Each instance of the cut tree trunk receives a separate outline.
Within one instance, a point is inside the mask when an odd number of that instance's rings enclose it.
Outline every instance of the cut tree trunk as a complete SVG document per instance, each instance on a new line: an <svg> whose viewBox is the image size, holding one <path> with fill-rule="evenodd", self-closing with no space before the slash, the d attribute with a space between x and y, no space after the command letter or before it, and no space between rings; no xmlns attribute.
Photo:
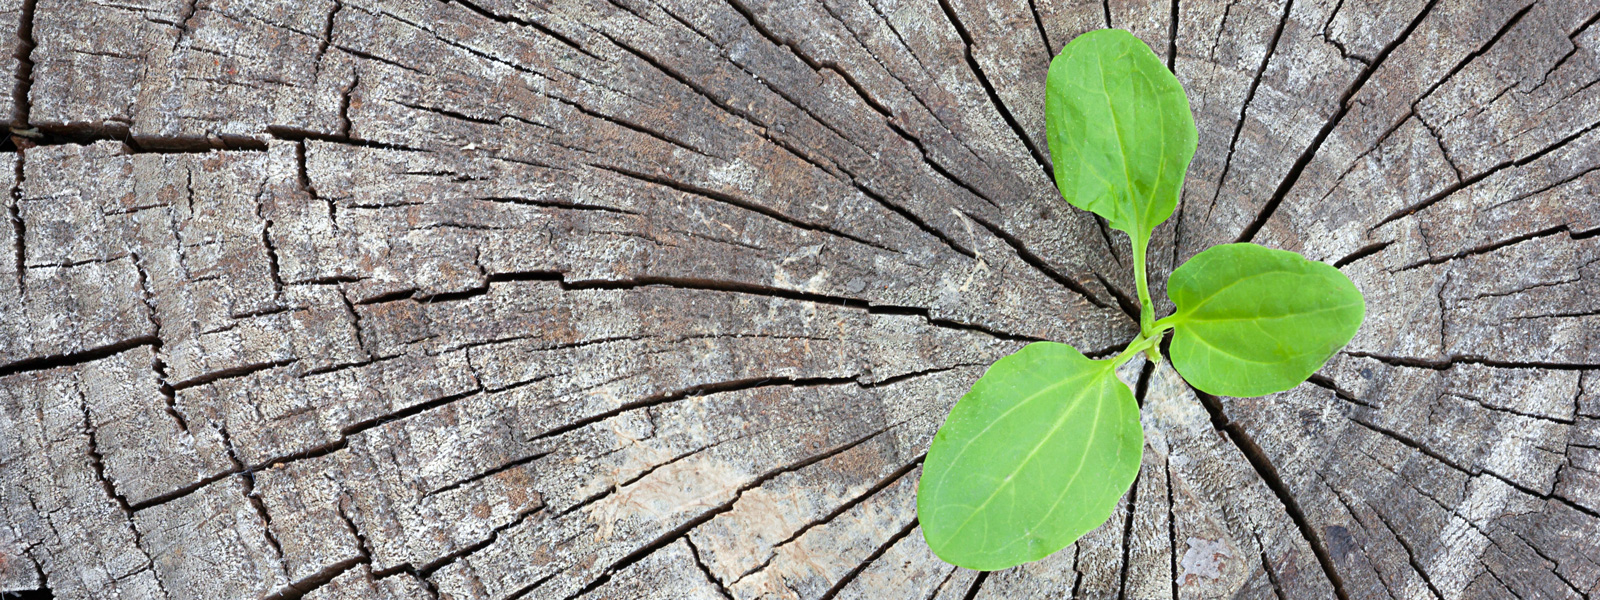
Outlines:
<svg viewBox="0 0 1600 600"><path fill-rule="evenodd" d="M1 0L0 22L12 28L11 153L0 155L6 211L0 231L0 590L60 598L944 598L1590 598L1600 591L1600 59L1600 1L792 0L139 0ZM1168 367L1134 363L1122 373L1140 392L1147 441L1140 478L1106 525L1046 560L991 574L953 568L932 556L917 528L913 499L923 454L948 409L991 362L1033 340L1058 340L1103 357L1136 334L1127 238L1066 204L1052 186L1042 117L1047 61L1077 33L1108 26L1130 29L1163 57L1188 89L1200 136L1179 213L1158 231L1151 261L1156 298L1173 266L1213 244L1250 240L1338 265L1367 295L1368 319L1352 344L1306 385L1259 399L1197 395Z"/></svg>

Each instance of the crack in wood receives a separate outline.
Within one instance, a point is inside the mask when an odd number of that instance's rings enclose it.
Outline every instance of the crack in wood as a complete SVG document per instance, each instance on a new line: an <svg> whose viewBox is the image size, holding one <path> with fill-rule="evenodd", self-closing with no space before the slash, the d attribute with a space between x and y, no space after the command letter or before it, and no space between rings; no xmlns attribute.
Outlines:
<svg viewBox="0 0 1600 600"><path fill-rule="evenodd" d="M264 501L255 491L256 483L253 470L247 468L240 458L225 425L218 424L216 428L229 460L233 464L234 474L240 478L243 496L252 507L260 520L263 535L279 563L283 563L285 556L282 546L273 530L272 521Z"/></svg>
<svg viewBox="0 0 1600 600"><path fill-rule="evenodd" d="M393 100L392 102L397 105L459 121L483 125L496 126L500 124L500 120L484 117L476 117L445 108L430 106L421 103Z"/></svg>
<svg viewBox="0 0 1600 600"><path fill-rule="evenodd" d="M413 66L408 65L395 60L343 45L335 44L334 47L353 56L397 68L418 75L429 78L432 74Z"/></svg>
<svg viewBox="0 0 1600 600"><path fill-rule="evenodd" d="M822 127L863 155L874 154L835 125L814 112L803 102L777 87L765 77L754 71L742 60L733 60L730 52L729 62L755 79L769 91L803 114L814 123ZM775 38L750 15L745 14L735 0L727 0L736 10L746 17L752 28L763 34L775 46L789 50L790 54L809 66L820 76L822 70L831 70L840 76L849 85L856 85L853 79L834 64L817 63L812 67L814 61L791 45ZM675 19L712 45L720 48L715 39L682 20L670 10L663 10L667 15ZM886 119L891 119L893 114L859 88L857 92L870 107L884 115ZM843 162L835 160L835 164L853 180L857 177L844 169Z"/></svg>
<svg viewBox="0 0 1600 600"><path fill-rule="evenodd" d="M1450 355L1442 359L1430 359L1415 357L1392 356L1362 351L1346 350L1342 353L1352 357L1372 359L1393 366L1413 367L1438 371L1448 370L1459 364L1471 364L1510 369L1538 369L1578 371L1600 369L1600 363L1571 363L1532 361L1509 361L1494 359L1476 355Z"/></svg>
<svg viewBox="0 0 1600 600"><path fill-rule="evenodd" d="M34 66L32 55L37 43L34 37L34 25L37 0L22 0L18 13L20 18L16 31L16 48L14 54L18 61L14 76L16 84L13 90L13 113L10 117L12 126L16 128L27 129L31 120L31 92Z"/></svg>
<svg viewBox="0 0 1600 600"><path fill-rule="evenodd" d="M1028 8L1037 30L1046 56L1052 56L1056 53L1052 50L1052 45L1037 7L1035 0L1028 0Z"/></svg>
<svg viewBox="0 0 1600 600"><path fill-rule="evenodd" d="M1368 257L1378 254L1391 245L1393 242L1385 241L1366 245L1347 255L1334 261L1332 265L1336 268L1340 269Z"/></svg>
<svg viewBox="0 0 1600 600"><path fill-rule="evenodd" d="M800 470L844 453L873 439L903 422L891 424L833 448L763 473L736 489L731 499L698 515L620 559L603 570L601 575L566 598L570 600L589 594L611 580L612 575L680 538L690 538L689 533L718 516L733 510L746 492L762 487L768 482L782 475ZM556 517L565 517L617 492L621 486L615 485L601 491L560 512ZM838 583L822 598L828 598L837 593L847 581L888 548L896 539L887 543ZM835 381L824 379L818 385L840 385L851 384L868 387L852 380ZM736 387L717 391L733 391L763 386L762 384L734 383ZM562 433L602 420L591 418L581 425L565 427ZM559 434L553 430L539 435L533 439L547 438ZM797 385L790 380L768 385ZM623 409L612 410L607 418L619 414ZM914 519L906 531L910 531L917 524ZM870 491L862 496L862 501L874 493ZM911 463L910 467L920 464L920 459ZM928 371L928 373L940 372L946 369ZM891 478L890 485L898 478ZM847 508L838 511L841 515ZM799 538L797 533L791 540Z"/></svg>
<svg viewBox="0 0 1600 600"><path fill-rule="evenodd" d="M707 581L713 585L722 597L728 600L733 600L733 596L728 590L721 580L716 577L707 566L703 560L700 552L694 543L691 536L686 535L683 538L687 546L696 565L707 579Z"/></svg>
<svg viewBox="0 0 1600 600"><path fill-rule="evenodd" d="M1327 481L1319 471L1312 472L1331 493L1333 497L1345 510L1347 514L1365 529L1365 523L1361 521L1359 516L1368 513L1358 512L1348 499L1335 487ZM1419 579L1426 581L1435 598L1443 598L1431 581L1427 581L1427 576L1413 554L1409 546L1402 545L1403 550L1407 553L1411 570L1417 574ZM1391 598L1399 598L1395 590L1389 583L1388 579L1380 576L1379 581ZM1360 548L1364 554L1370 556L1372 552L1363 538ZM1398 535L1384 520L1383 524L1393 538L1398 539Z"/></svg>
<svg viewBox="0 0 1600 600"><path fill-rule="evenodd" d="M1021 143L1026 147L1045 174L1046 181L1055 181L1054 172L1050 162L1018 122L1010 110L1001 99L973 54L973 37L956 14L949 0L939 0L939 4L947 20L955 30L963 44L963 52L968 68L987 94L990 102Z"/></svg>
<svg viewBox="0 0 1600 600"><path fill-rule="evenodd" d="M909 221L920 229L938 239L955 251L970 258L977 258L974 251L957 243L944 232L933 226L907 207L890 201L879 191L861 181L860 176L846 168L842 162L834 160L835 170L815 165L854 187L864 195ZM735 65L758 81L771 92L802 113L813 122L822 127L864 155L877 154L862 147L853 139L827 120L816 114L802 102L776 87L764 77L753 71L740 61L732 61ZM751 25L777 47L790 49L790 53L819 73L824 69L833 71L849 84L856 85L855 80L832 62L816 62L790 44L778 38L759 24L752 14L746 14L734 0L729 0ZM600 33L620 46L628 49L662 71L676 77L727 112L741 116L764 131L766 127L758 123L751 114L735 112L728 103L718 102L714 97L643 53L633 49L608 34ZM858 89L863 98L883 115L894 131L900 130L892 124L893 115L886 108ZM682 24L715 46L715 40L680 20ZM944 173L945 169L936 165L924 155L925 162L938 173ZM993 204L986 196L969 189L977 198ZM964 188L969 188L951 174L948 179ZM982 82L989 86L981 71L975 71ZM1009 115L1004 106L996 105L1009 120ZM766 136L769 141L781 144L776 138ZM791 149L791 153L806 158L803 154ZM914 141L914 147L922 148L920 142ZM676 15L667 10L668 15L676 19Z"/></svg>
<svg viewBox="0 0 1600 600"><path fill-rule="evenodd" d="M1403 45L1431 12L1439 0L1429 0L1401 33L1381 50L1371 63L1366 65L1337 101L1337 111L1330 117L1294 163L1271 197L1258 214L1255 220L1242 231L1236 242L1251 242L1270 219L1328 137L1349 111L1352 98L1362 89L1378 68L1398 46Z"/></svg>
<svg viewBox="0 0 1600 600"><path fill-rule="evenodd" d="M928 150L922 140L897 123L892 109L871 96L860 83L836 61L818 61L802 51L795 44L775 35L758 21L746 5L738 0L728 0L739 13L743 14L747 21L776 45L786 48L792 53L821 75L822 70L831 70L845 80L846 85L850 85L856 93L883 117L883 122L892 131L908 141L922 154L923 163L936 173L966 190L967 194L972 194L995 208L1001 208L997 203L968 182L952 173L943 165L933 158L932 154L928 154ZM886 72L904 87L923 109L928 110L928 114L938 117L914 92L895 74L881 61L877 61L878 66ZM835 20L843 24L843 19L834 12L834 8L824 3L824 7ZM866 46L851 28L845 25L845 30L850 30L851 37L863 46ZM971 147L962 142L963 149L973 152L973 157L981 160ZM901 40L903 46L904 40Z"/></svg>
<svg viewBox="0 0 1600 600"><path fill-rule="evenodd" d="M1389 223L1418 212L1505 169L1523 166L1534 162L1548 154L1582 137L1600 126L1600 120L1573 133L1546 147L1519 159L1502 162L1479 173L1468 177L1438 192L1419 202L1395 211L1368 229L1369 233Z"/></svg>
<svg viewBox="0 0 1600 600"><path fill-rule="evenodd" d="M1449 392L1441 394L1440 398L1448 396L1472 402L1487 410L1499 413L1513 415L1520 417L1562 424L1570 426L1576 424L1576 420L1572 418L1563 418L1522 411L1506 406L1497 406L1478 396L1462 392Z"/></svg>
<svg viewBox="0 0 1600 600"><path fill-rule="evenodd" d="M822 7L851 37L864 52L917 103L949 139L959 144L962 149L986 169L999 170L955 131L959 128L946 121L939 111L935 111L917 91L883 60L848 22L831 3L823 2ZM926 149L922 136L915 136L890 119L887 124L897 132L918 146L929 166L959 185L970 188L971 192L998 208L999 204L977 192L975 187L956 177L944 173L946 167L938 163ZM895 37L900 49L921 69L924 76L929 75L927 68L911 49L893 22L884 15L876 3L868 2L869 6Z"/></svg>
<svg viewBox="0 0 1600 600"><path fill-rule="evenodd" d="M1294 3L1293 0L1286 0L1282 14L1261 61L1258 66L1244 100L1240 106L1239 115L1230 142L1221 173L1218 178L1215 190L1207 208L1206 217L1208 221L1212 210L1216 205L1231 168L1231 161L1235 152L1236 146L1246 120L1246 116L1265 72L1266 68L1277 48ZM1173 0L1175 6L1178 0Z"/></svg>
<svg viewBox="0 0 1600 600"><path fill-rule="evenodd" d="M299 600L308 594L328 584L335 578L360 564L368 562L365 557L358 556L327 565L306 577L288 584L285 588L262 597L262 600Z"/></svg>
<svg viewBox="0 0 1600 600"><path fill-rule="evenodd" d="M1433 139L1442 159L1450 167L1458 182L1466 178L1465 174L1451 155L1448 146L1444 143L1444 139L1435 126L1431 124L1413 108L1412 115L1423 127Z"/></svg>
<svg viewBox="0 0 1600 600"><path fill-rule="evenodd" d="M1372 404L1347 391L1340 388L1334 380L1319 373L1315 373L1307 378L1307 383L1326 389L1333 392L1337 398L1373 410L1381 410L1381 406Z"/></svg>
<svg viewBox="0 0 1600 600"><path fill-rule="evenodd" d="M955 175L933 158L920 138L914 136L892 120L886 120L885 124L892 130L913 145L919 153L925 165L942 177L965 190L970 194L988 204L993 208L1000 209L1000 205L969 183Z"/></svg>
<svg viewBox="0 0 1600 600"><path fill-rule="evenodd" d="M1482 571L1482 573L1487 574L1498 582L1501 588L1512 594L1512 596L1518 600L1525 600L1521 594L1519 594L1502 579L1500 578L1499 574L1495 573L1493 569L1485 567Z"/></svg>
<svg viewBox="0 0 1600 600"><path fill-rule="evenodd" d="M749 25L775 46L787 50L819 75L825 70L829 70L837 74L871 108L884 117L887 122L892 122L894 118L893 112L883 103L872 97L860 83L834 61L820 61L808 55L796 44L790 40L779 37L774 32L758 19L752 10L741 0L725 0L732 8L742 16ZM672 12L663 8L668 14Z"/></svg>
<svg viewBox="0 0 1600 600"><path fill-rule="evenodd" d="M133 134L130 124L117 122L106 122L98 124L30 124L25 145L30 148L35 147L71 145L91 145L98 142L109 141L122 142L127 154L202 154L220 150L243 152L258 152L267 150L267 143L262 139L253 136L230 134L186 135L157 136Z"/></svg>
<svg viewBox="0 0 1600 600"><path fill-rule="evenodd" d="M188 420L177 407L175 389L169 381L167 365L162 357L163 342L162 335L162 327L155 301L148 284L148 275L139 254L132 254L132 260L137 272L137 289L147 311L147 317L153 326L152 359L152 368L157 378L158 388L164 399L166 412L175 421L182 432L189 434Z"/></svg>
<svg viewBox="0 0 1600 600"><path fill-rule="evenodd" d="M974 579L963 598L963 600L975 600L983 584L993 571L980 571Z"/></svg>
<svg viewBox="0 0 1600 600"><path fill-rule="evenodd" d="M1168 46L1166 54L1166 65L1171 73L1176 75L1175 64L1175 60L1177 53L1177 38L1180 21L1180 0L1171 0L1170 5L1171 9L1169 15Z"/></svg>
<svg viewBox="0 0 1600 600"><path fill-rule="evenodd" d="M1125 262L1118 251L1119 247L1113 242L1108 221L1103 217L1097 214L1091 215L1097 226L1097 229L1107 249L1108 253L1120 268L1126 268ZM1104 282L1104 276L1100 277Z"/></svg>
<svg viewBox="0 0 1600 600"><path fill-rule="evenodd" d="M323 61L334 37L334 28L337 16L344 6L342 0L333 0L333 6L329 11L323 24L323 28L315 59L317 74L320 75Z"/></svg>
<svg viewBox="0 0 1600 600"><path fill-rule="evenodd" d="M1374 507L1371 512L1385 528L1403 549L1413 570L1427 586L1436 599L1444 600L1445 596L1431 579L1417 558L1417 554L1410 543L1404 539L1389 521L1388 517ZM1334 494L1338 494L1337 489Z"/></svg>
<svg viewBox="0 0 1600 600"><path fill-rule="evenodd" d="M1134 390L1137 403L1141 408L1143 407L1152 377L1155 371L1155 363L1147 360L1142 368Z"/></svg>
<svg viewBox="0 0 1600 600"><path fill-rule="evenodd" d="M592 117L655 139L667 144L688 150L703 157L725 160L723 156L713 154L688 142L669 135L664 132L618 117L613 117L589 108L578 102L557 96L551 94L550 98L572 107L585 115Z"/></svg>
<svg viewBox="0 0 1600 600"><path fill-rule="evenodd" d="M247 377L256 373L290 365L298 363L300 358L289 358L255 363L248 363L237 366L203 373L194 377L173 382L169 385L175 392L212 383L219 381Z"/></svg>
<svg viewBox="0 0 1600 600"><path fill-rule="evenodd" d="M204 477L172 491L154 496L131 506L134 512L170 502L193 493L210 484L234 475L247 475L277 466L325 456L348 448L350 438L368 430L431 410L436 409L483 392L480 388L459 394L446 396L417 404L396 411L348 425L340 429L339 437L334 441L306 448L287 454L275 456L250 465L238 462L229 470Z"/></svg>
<svg viewBox="0 0 1600 600"><path fill-rule="evenodd" d="M793 227L827 234L887 252L899 254L900 251L882 244L826 226L805 221L785 214L780 211L728 193L672 179L664 176L646 173L618 166L590 163L591 167L640 181L664 187L686 194L703 198L759 214Z"/></svg>
<svg viewBox="0 0 1600 600"><path fill-rule="evenodd" d="M1123 526L1122 546L1120 572L1118 588L1118 598L1123 599L1127 598L1131 550L1134 532L1134 518L1136 510L1140 480L1145 472L1142 468L1136 475L1127 492L1125 506L1126 516ZM1081 581L1081 574L1077 573L1077 560L1074 560L1075 578L1079 579L1074 586L1074 597L1078 597L1077 586ZM1143 398L1138 398L1141 407L1143 403ZM1146 368L1152 364L1147 362Z"/></svg>
<svg viewBox="0 0 1600 600"><path fill-rule="evenodd" d="M1503 553L1510 554L1498 539L1472 518L1462 513L1459 506L1455 507L1418 486L1392 466L1385 463L1378 457L1364 451L1364 455L1381 465L1394 477L1401 481L1405 481L1408 487L1433 503L1448 514L1466 525ZM1493 473L1485 471L1473 472L1432 453L1422 445L1412 445L1413 440L1362 421L1356 421L1368 429L1387 436L1397 441L1471 477L1492 476L1514 487L1516 485ZM1514 528L1503 528L1529 547L1528 548L1545 560L1549 561L1552 566L1546 570L1578 594L1587 597L1583 591L1570 583L1566 578L1558 573L1559 563L1550 559L1535 545L1529 542ZM1562 500L1548 495L1541 495L1519 487L1518 491L1548 500ZM1375 510L1374 511L1393 535L1394 530L1385 516ZM1396 538L1410 555L1412 548L1395 533ZM1420 567L1414 567L1426 582L1427 578L1426 572L1420 571ZM1492 573L1493 563L1484 565L1484 570ZM1344 504L1344 499L1335 491L1335 496ZM1505 582L1499 579L1498 575L1493 576L1505 587ZM1428 586L1433 587L1430 580Z"/></svg>
<svg viewBox="0 0 1600 600"><path fill-rule="evenodd" d="M1549 572L1558 579L1571 591L1580 595L1585 600L1589 600L1590 596L1584 589L1575 584L1565 576L1561 574L1561 563L1547 555L1539 546L1524 538L1521 532L1511 528L1512 535L1522 542L1531 550L1542 559L1550 563Z"/></svg>
<svg viewBox="0 0 1600 600"><path fill-rule="evenodd" d="M154 560L146 549L142 534L133 518L133 512L125 496L116 490L113 483L106 473L103 454L99 450L97 436L98 431L93 421L88 400L78 386L78 381L73 381L73 390L79 401L82 417L80 433L84 436L86 441L85 448L91 470L106 495L123 514L126 525L134 540L134 547L144 558L146 569L154 564ZM40 572L41 582L45 581L43 571Z"/></svg>
<svg viewBox="0 0 1600 600"><path fill-rule="evenodd" d="M796 301L861 310L870 314L916 316L933 326L980 333L999 339L1010 341L1046 341L1039 338L1006 332L982 325L933 316L932 311L926 308L875 303L860 299L807 292L741 282L675 277L641 276L622 281L595 281L574 283L566 281L562 272L507 272L490 274L487 278L489 284L517 281L549 281L557 283L562 290L629 290L652 285L679 289L712 291L780 298ZM372 304L403 300L416 300L413 289L373 298L356 304ZM486 287L464 292L456 300L488 293ZM1083 350L1087 354L1104 353L1107 348L1090 348Z"/></svg>
<svg viewBox="0 0 1600 600"><path fill-rule="evenodd" d="M927 595L921 600L934 600L945 587L959 570L955 568L951 568L942 581L936 586L931 589Z"/></svg>
<svg viewBox="0 0 1600 600"><path fill-rule="evenodd" d="M1238 449L1261 479L1276 496L1287 514L1311 549L1338 598L1342 600L1350 600L1350 596L1322 538L1312 526L1295 498L1264 451L1239 425L1228 418L1221 403L1220 399L1190 386L1191 390L1211 415L1214 424ZM1172 556L1178 556L1175 548Z"/></svg>
<svg viewBox="0 0 1600 600"><path fill-rule="evenodd" d="M550 455L554 452L550 450L544 450L532 454L528 456L512 460L493 468L433 489L423 494L423 499L458 489L467 485L486 479L515 468L523 466Z"/></svg>
<svg viewBox="0 0 1600 600"><path fill-rule="evenodd" d="M435 573L460 559L492 545L504 531L520 526L531 517L544 511L545 507L541 502L538 506L521 511L513 521L493 528L485 539L463 547L427 563L420 567L416 567L415 571L420 579L427 580Z"/></svg>
<svg viewBox="0 0 1600 600"><path fill-rule="evenodd" d="M78 398L82 416L81 430L87 441L86 451L92 468L99 483L106 494L127 517L131 525L132 519L132 510L128 501L124 495L116 490L113 481L107 476L104 461L104 455L98 450L97 431L91 416L91 410L87 401L75 380L73 384L74 391Z"/></svg>
<svg viewBox="0 0 1600 600"><path fill-rule="evenodd" d="M923 453L903 466L881 479L865 491L841 503L833 510L819 518L808 522L785 538L770 545L770 553L767 560L735 577L731 584L736 584L750 576L766 569L778 555L779 549L797 540L815 527L827 524L870 499L913 471L923 463L927 453ZM852 447L866 442L892 428L892 426L857 441Z"/></svg>
<svg viewBox="0 0 1600 600"><path fill-rule="evenodd" d="M1103 276L1097 273L1096 277L1103 287L1113 298L1117 302L1116 307L1134 323L1138 322L1141 309L1138 303L1124 290L1119 289Z"/></svg>
<svg viewBox="0 0 1600 600"><path fill-rule="evenodd" d="M55 596L48 580L48 575L38 560L31 556L32 546L21 554L29 558L39 582L38 588L9 590L0 594L6 600L54 600Z"/></svg>
<svg viewBox="0 0 1600 600"><path fill-rule="evenodd" d="M1600 309L1593 309L1589 310L1566 311L1507 317L1504 321L1511 321L1537 319L1562 318L1576 318L1600 315Z"/></svg>
<svg viewBox="0 0 1600 600"><path fill-rule="evenodd" d="M345 135L330 134L292 127L277 125L270 125L263 128L267 135L280 140L298 142L314 141L347 146L427 154L434 154L432 150L389 142L383 142Z"/></svg>
<svg viewBox="0 0 1600 600"><path fill-rule="evenodd" d="M1538 84L1534 85L1527 93L1531 94L1538 91L1547 83L1551 74L1558 70L1573 56L1577 53L1580 48L1576 42L1576 38L1597 22L1600 22L1600 12L1597 12L1567 34L1567 39L1571 49L1553 63L1551 67L1544 72Z"/></svg>
<svg viewBox="0 0 1600 600"><path fill-rule="evenodd" d="M1424 100L1428 98L1444 84L1448 82L1469 64L1489 51L1538 4L1538 0L1531 0L1522 8L1516 12L1480 47L1466 55L1459 61L1443 76L1436 81L1412 103L1412 114L1417 115L1416 108ZM1435 133L1434 137L1440 140L1443 151L1442 139ZM1492 105L1494 101L1490 101L1483 106Z"/></svg>
<svg viewBox="0 0 1600 600"><path fill-rule="evenodd" d="M6 206L15 244L14 262L18 298L26 298L26 225L20 214L20 206L25 178L25 169L26 153L18 151L15 160L14 183L9 196L9 201Z"/></svg>
<svg viewBox="0 0 1600 600"><path fill-rule="evenodd" d="M1365 428L1394 440L1438 462L1469 476L1490 476L1531 497L1556 502L1568 508L1596 519L1600 519L1600 513L1559 495L1552 493L1544 493L1511 480L1493 471L1469 468L1454 461L1414 439L1399 432L1362 419L1351 417L1350 420ZM1437 502L1439 499L1427 496Z"/></svg>
<svg viewBox="0 0 1600 600"><path fill-rule="evenodd" d="M1111 308L1106 303L1091 293L1088 288L1066 276L1047 263L1044 259L1027 248L1024 242L1000 227L977 215L964 211L957 211L962 215L978 224L1012 248L1018 257L1031 267L1068 290L1082 297L1092 305L1102 308Z"/></svg>
<svg viewBox="0 0 1600 600"><path fill-rule="evenodd" d="M1169 547L1168 551L1170 564L1171 582L1171 599L1176 600L1181 599L1180 590L1181 579L1177 575L1182 572L1180 568L1180 545L1176 534L1177 520L1175 500L1175 479L1171 462L1170 452L1161 466L1165 469L1166 490L1167 495Z"/></svg>
<svg viewBox="0 0 1600 600"><path fill-rule="evenodd" d="M1595 165L1529 192L1518 195L1510 199L1491 205L1482 210L1488 212L1512 204L1520 202L1526 199L1563 186L1600 170L1600 162Z"/></svg>
<svg viewBox="0 0 1600 600"><path fill-rule="evenodd" d="M371 576L374 581L382 580L391 577L408 576L416 580L431 600L440 600L440 593L435 584L429 579L423 576L407 562L388 569L371 571ZM373 553L367 537L359 528L349 515L346 506L350 499L348 495L341 495L336 505L338 515L348 531L356 538L358 544L357 550L362 561L370 566Z"/></svg>
<svg viewBox="0 0 1600 600"><path fill-rule="evenodd" d="M687 536L689 532L719 515L731 511L746 491L758 488L778 476L804 468L847 450L856 444L847 444L840 447L766 472L735 490L733 498L722 504L705 511L625 556L604 569L601 575L576 592L567 596L565 600L570 600L587 595L611 580L613 574L637 562L643 558L679 539ZM617 488L613 486L560 513L559 518L575 512L615 492Z"/></svg>
<svg viewBox="0 0 1600 600"><path fill-rule="evenodd" d="M1228 29L1228 23L1232 15L1233 9L1239 4L1240 0L1229 0L1228 4L1225 6L1221 17L1216 28L1216 35L1212 36L1210 48L1206 55L1210 62L1216 63L1220 63L1217 57L1217 50L1224 34Z"/></svg>
<svg viewBox="0 0 1600 600"><path fill-rule="evenodd" d="M153 496L137 503L130 504L130 510L136 513L152 507L164 504L189 495L211 484L240 473L239 469L231 469L214 474L198 479L187 485L172 491Z"/></svg>
<svg viewBox="0 0 1600 600"><path fill-rule="evenodd" d="M1275 596L1280 600L1289 600L1285 594L1279 581L1276 573L1272 568L1264 550L1261 555L1263 569L1266 573L1269 579L1269 583L1272 585Z"/></svg>
<svg viewBox="0 0 1600 600"><path fill-rule="evenodd" d="M496 13L486 10L476 3L469 0L447 0L451 3L459 5L483 17L497 22L529 28L559 41L595 61L605 62L605 60L591 52L572 38L538 22Z"/></svg>
<svg viewBox="0 0 1600 600"><path fill-rule="evenodd" d="M822 157L812 155L782 137L772 136L772 130L758 121L749 111L737 108L727 101L720 100L703 87L691 81L688 77L651 56L603 31L599 31L598 34L635 57L688 88L716 107L729 114L740 118L752 128L751 132L834 178L843 181L848 179L837 166L824 165Z"/></svg>
<svg viewBox="0 0 1600 600"><path fill-rule="evenodd" d="M818 600L833 600L849 583L853 581L869 566L884 555L892 546L911 534L916 530L919 522L913 518L906 526L885 541L860 563L844 575L828 590Z"/></svg>
<svg viewBox="0 0 1600 600"><path fill-rule="evenodd" d="M108 344L71 352L26 358L5 364L0 364L0 378L27 372L40 371L80 365L119 354L132 349L145 346L153 346L159 342L159 338L152 335L125 339Z"/></svg>
<svg viewBox="0 0 1600 600"><path fill-rule="evenodd" d="M1073 577L1073 581L1071 589L1071 598L1083 598L1082 587L1085 580L1082 565L1082 556L1081 549L1074 547L1073 550L1074 554L1072 566Z"/></svg>

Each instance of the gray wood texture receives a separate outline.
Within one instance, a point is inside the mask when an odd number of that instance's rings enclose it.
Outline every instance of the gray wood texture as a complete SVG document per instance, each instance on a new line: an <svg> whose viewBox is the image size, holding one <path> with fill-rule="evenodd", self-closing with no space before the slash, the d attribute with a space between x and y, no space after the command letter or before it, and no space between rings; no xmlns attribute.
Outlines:
<svg viewBox="0 0 1600 600"><path fill-rule="evenodd" d="M55 598L556 599L1591 598L1600 592L1600 10L1596 0L791 0L0 0L0 69L14 74L15 93L0 98L14 134L0 160L0 341L0 591ZM1122 374L1140 390L1147 443L1141 476L1108 523L1049 559L993 574L952 568L933 557L917 529L913 500L922 456L947 410L989 363L1034 339L1065 341L1097 356L1114 351L1135 333L1127 239L1064 203L1051 185L1042 117L1047 60L1077 33L1108 26L1130 29L1166 60L1190 93L1200 139L1179 213L1158 231L1151 259L1156 298L1173 266L1213 244L1251 240L1339 265L1367 295L1369 317L1354 342L1311 381L1283 394L1244 399L1198 395L1166 365L1130 364Z"/></svg>

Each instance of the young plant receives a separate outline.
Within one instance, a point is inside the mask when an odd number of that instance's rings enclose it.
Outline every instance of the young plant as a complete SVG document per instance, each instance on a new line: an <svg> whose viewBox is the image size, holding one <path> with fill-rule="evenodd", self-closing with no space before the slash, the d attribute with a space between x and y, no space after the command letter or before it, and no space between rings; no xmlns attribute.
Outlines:
<svg viewBox="0 0 1600 600"><path fill-rule="evenodd" d="M995 362L955 405L928 449L917 494L917 513L926 542L946 562L973 569L996 570L1043 558L1105 522L1138 473L1144 446L1138 406L1131 390L1114 375L1117 367L1143 350L1160 362L1159 344L1170 330L1172 366L1195 388L1213 395L1256 396L1287 390L1303 382L1353 337L1364 316L1364 299L1349 279L1333 267L1293 253L1246 243L1210 247L1173 271L1166 290L1177 311L1157 321L1146 281L1145 254L1153 229L1173 214L1198 136L1182 85L1146 45L1125 31L1107 29L1080 35L1052 60L1047 80L1047 135L1057 185L1068 203L1100 216L1131 239L1140 312L1140 335L1114 358L1094 361L1066 343L1037 342Z"/></svg>

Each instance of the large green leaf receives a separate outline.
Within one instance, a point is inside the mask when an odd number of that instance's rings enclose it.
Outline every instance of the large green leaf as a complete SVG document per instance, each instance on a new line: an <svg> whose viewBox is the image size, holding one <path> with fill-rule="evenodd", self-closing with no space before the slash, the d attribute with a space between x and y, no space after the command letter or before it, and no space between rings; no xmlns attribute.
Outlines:
<svg viewBox="0 0 1600 600"><path fill-rule="evenodd" d="M1190 384L1207 393L1232 396L1255 396L1286 390L1303 382L1354 336L1364 317L1364 299L1346 275L1327 264L1307 260L1297 253L1270 249L1254 244L1217 245L1195 256L1170 275L1167 291L1176 308L1175 314L1156 323L1172 324L1174 332L1170 349L1172 363Z"/></svg>
<svg viewBox="0 0 1600 600"><path fill-rule="evenodd" d="M1185 174L1196 149L1197 134L1189 103L1180 83L1145 43L1123 30L1107 29L1084 33L1066 45L1051 62L1047 78L1047 137L1057 185L1068 203L1104 217L1112 228L1126 232L1136 240L1146 239L1155 227L1170 217L1178 200Z"/></svg>
<svg viewBox="0 0 1600 600"><path fill-rule="evenodd" d="M1091 360L1069 345L1040 341L996 362L955 406L936 435L925 460L917 497L918 518L928 546L942 559L958 566L983 570L1002 569L1048 556L1104 522L1133 481L1140 467L1143 439L1136 402L1128 387L1115 377L1112 360Z"/></svg>

